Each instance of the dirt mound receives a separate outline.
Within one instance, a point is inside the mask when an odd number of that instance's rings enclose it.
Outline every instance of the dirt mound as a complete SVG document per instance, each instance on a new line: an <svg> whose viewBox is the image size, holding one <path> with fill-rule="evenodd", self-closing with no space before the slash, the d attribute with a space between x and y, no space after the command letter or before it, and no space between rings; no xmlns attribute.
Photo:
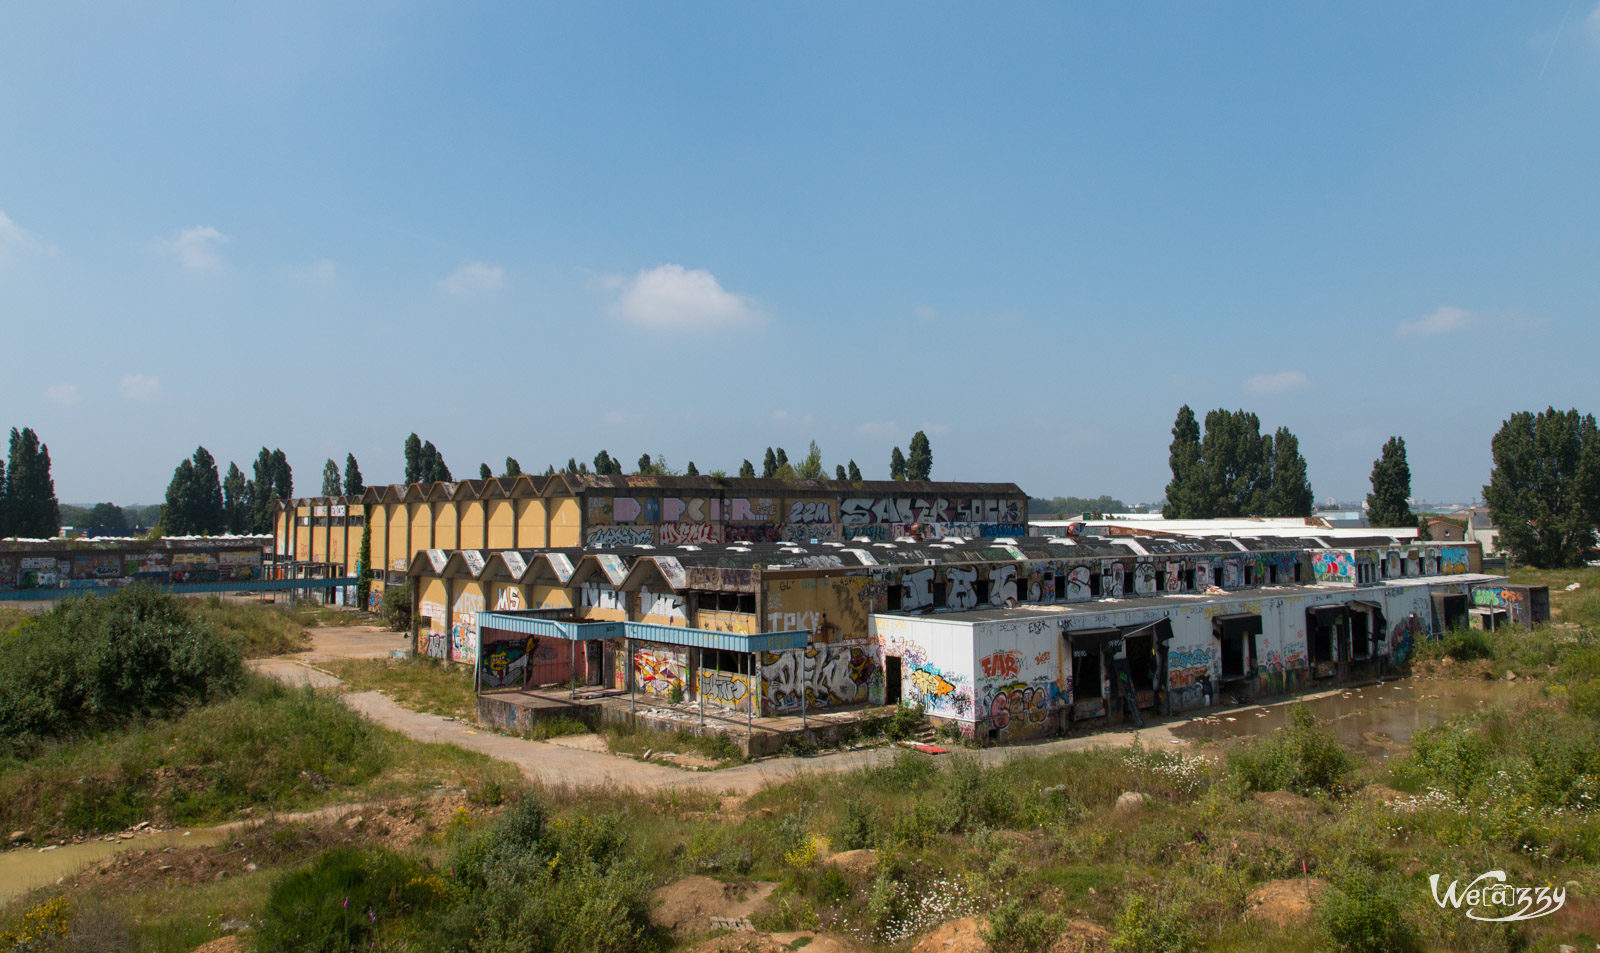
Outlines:
<svg viewBox="0 0 1600 953"><path fill-rule="evenodd" d="M703 941L687 949L684 953L789 953L801 949L809 953L867 953L866 948L848 938L837 934L800 932L796 933L743 933L723 936Z"/></svg>
<svg viewBox="0 0 1600 953"><path fill-rule="evenodd" d="M708 932L713 928L725 927L737 929L737 925L725 922L747 920L760 906L778 885L774 882L756 881L730 883L695 874L658 889L654 894L655 905L650 914L652 923L683 937Z"/></svg>
<svg viewBox="0 0 1600 953"><path fill-rule="evenodd" d="M1263 884L1248 894L1245 919L1270 923L1282 927L1302 926L1310 922L1314 900L1327 886L1327 882L1319 878L1274 880Z"/></svg>
<svg viewBox="0 0 1600 953"><path fill-rule="evenodd" d="M911 949L911 953L991 953L991 949L981 935L987 924L986 917L968 917L946 922L920 938Z"/></svg>
<svg viewBox="0 0 1600 953"><path fill-rule="evenodd" d="M215 939L195 948L191 953L245 953L249 946L245 939L236 935L229 935Z"/></svg>
<svg viewBox="0 0 1600 953"><path fill-rule="evenodd" d="M1311 799L1285 791L1272 791L1270 792L1257 792L1252 796L1259 804L1292 816L1305 818L1319 815L1323 813L1321 806Z"/></svg>
<svg viewBox="0 0 1600 953"><path fill-rule="evenodd" d="M1381 783L1369 783L1361 788L1357 793L1357 797L1364 800L1386 803L1397 801L1409 797L1404 793Z"/></svg>
<svg viewBox="0 0 1600 953"><path fill-rule="evenodd" d="M1102 953L1111 949L1111 934L1097 924L1083 920L1070 920L1067 931L1048 948L1049 953Z"/></svg>
<svg viewBox="0 0 1600 953"><path fill-rule="evenodd" d="M878 865L878 852L872 849L858 849L835 854L822 861L827 865L835 867L844 873L855 877L866 878L873 875Z"/></svg>
<svg viewBox="0 0 1600 953"><path fill-rule="evenodd" d="M985 917L969 917L947 922L919 939L911 949L911 953L1004 953L994 950L982 937L987 924ZM1047 947L1049 953L1103 953L1110 949L1110 934L1098 925L1086 920L1071 920L1062 934Z"/></svg>
<svg viewBox="0 0 1600 953"><path fill-rule="evenodd" d="M241 827L219 845L202 847L177 846L126 851L89 866L75 876L75 885L92 882L97 889L120 888L135 890L159 884L202 884L216 881L339 846L387 846L402 848L426 834L446 828L463 804L460 798L433 798L420 800L373 804L310 820L287 823L270 819L257 826Z"/></svg>

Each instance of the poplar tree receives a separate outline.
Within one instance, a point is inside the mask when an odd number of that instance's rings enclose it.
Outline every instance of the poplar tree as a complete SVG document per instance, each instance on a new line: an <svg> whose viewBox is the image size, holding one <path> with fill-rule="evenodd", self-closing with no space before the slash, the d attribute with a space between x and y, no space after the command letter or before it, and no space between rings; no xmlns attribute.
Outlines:
<svg viewBox="0 0 1600 953"><path fill-rule="evenodd" d="M1279 427L1273 438L1271 484L1268 494L1269 505L1263 515L1271 517L1309 517L1312 513L1314 498L1305 458L1300 454L1297 437L1285 427Z"/></svg>
<svg viewBox="0 0 1600 953"><path fill-rule="evenodd" d="M769 446L766 451L763 466L762 476L769 479L774 477L778 471L779 465L776 457L773 448Z"/></svg>
<svg viewBox="0 0 1600 953"><path fill-rule="evenodd" d="M755 478L755 471L753 463L747 459L744 459L739 470L739 476L742 478Z"/></svg>
<svg viewBox="0 0 1600 953"><path fill-rule="evenodd" d="M859 467L855 461L852 459L848 461L847 473L848 479L852 482L860 482L863 478Z"/></svg>
<svg viewBox="0 0 1600 953"><path fill-rule="evenodd" d="M24 538L53 538L60 529L60 506L55 494L48 450L31 428L11 429L7 467L2 468L4 479L0 481L0 525L4 525L6 532L0 535L13 535Z"/></svg>
<svg viewBox="0 0 1600 953"><path fill-rule="evenodd" d="M1366 496L1369 524L1374 527L1408 527L1418 525L1418 521L1409 504L1411 492L1411 476L1404 440L1397 436L1391 436L1383 446L1380 457L1374 461L1370 478L1372 492Z"/></svg>
<svg viewBox="0 0 1600 953"><path fill-rule="evenodd" d="M847 481L847 473L844 465L836 465L835 477L836 481L843 482Z"/></svg>
<svg viewBox="0 0 1600 953"><path fill-rule="evenodd" d="M1600 437L1594 416L1574 410L1557 411L1552 407L1541 413L1519 412L1506 420L1491 442L1494 467L1484 491L1492 522L1500 528L1500 541L1516 560L1544 569L1580 565L1594 542L1595 527L1600 521Z"/></svg>
<svg viewBox="0 0 1600 953"><path fill-rule="evenodd" d="M693 460L689 461L685 470L685 476L698 476L699 472Z"/></svg>
<svg viewBox="0 0 1600 953"><path fill-rule="evenodd" d="M932 456L930 443L924 432L920 430L913 435L909 445L909 454L906 460L906 476L908 480L927 481L931 476Z"/></svg>
<svg viewBox="0 0 1600 953"><path fill-rule="evenodd" d="M817 443L813 440L809 445L807 455L795 469L797 477L801 479L814 480L821 479L825 473L821 453Z"/></svg>
<svg viewBox="0 0 1600 953"><path fill-rule="evenodd" d="M342 486L342 480L338 465L331 458L326 460L323 475L321 496L326 497L339 497Z"/></svg>
<svg viewBox="0 0 1600 953"><path fill-rule="evenodd" d="M892 450L890 465L890 480L901 481L907 480L907 461L900 447L896 446Z"/></svg>
<svg viewBox="0 0 1600 953"><path fill-rule="evenodd" d="M360 496L365 490L363 478L356 459L352 453L348 453L344 471L344 496Z"/></svg>
<svg viewBox="0 0 1600 953"><path fill-rule="evenodd" d="M481 462L480 465L479 476L480 480L488 480L493 478L492 470L486 462Z"/></svg>
<svg viewBox="0 0 1600 953"><path fill-rule="evenodd" d="M423 482L424 466L423 450L421 438L413 431L406 439L404 445L404 483L409 484Z"/></svg>
<svg viewBox="0 0 1600 953"><path fill-rule="evenodd" d="M518 461L514 457L508 456L505 459L505 467L503 476L508 477L516 477L522 475L522 470Z"/></svg>
<svg viewBox="0 0 1600 953"><path fill-rule="evenodd" d="M227 532L233 534L244 534L250 531L251 515L248 502L248 481L236 463L231 462L222 486L224 501L225 523Z"/></svg>
<svg viewBox="0 0 1600 953"><path fill-rule="evenodd" d="M1169 447L1169 465L1173 478L1166 488L1167 501L1163 509L1163 516L1168 519L1192 519L1208 507L1203 486L1204 478L1200 470L1200 431L1198 422L1191 408L1186 404L1180 407L1172 431L1173 439Z"/></svg>
<svg viewBox="0 0 1600 953"><path fill-rule="evenodd" d="M221 532L227 527L222 488L215 461L207 449L200 445L191 458L180 462L168 487L163 515L163 528L169 535L213 535Z"/></svg>

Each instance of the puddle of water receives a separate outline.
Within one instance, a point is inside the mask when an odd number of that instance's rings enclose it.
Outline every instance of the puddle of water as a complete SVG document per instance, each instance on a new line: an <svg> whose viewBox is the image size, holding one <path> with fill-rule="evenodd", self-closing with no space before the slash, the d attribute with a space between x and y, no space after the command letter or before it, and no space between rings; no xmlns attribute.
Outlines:
<svg viewBox="0 0 1600 953"><path fill-rule="evenodd" d="M7 903L31 890L52 884L64 877L69 877L96 862L129 850L211 846L222 842L237 830L237 824L205 828L167 831L111 841L93 840L42 851L36 848L19 848L0 853L0 904Z"/></svg>
<svg viewBox="0 0 1600 953"><path fill-rule="evenodd" d="M1531 694L1535 687L1529 682L1470 681L1464 680L1415 681L1408 679L1339 690L1320 698L1288 700L1260 708L1232 709L1185 724L1172 726L1172 734L1185 740L1220 739L1267 735L1287 724L1292 704L1306 704L1342 744L1363 750L1380 759L1387 758L1394 747L1406 745L1419 730L1477 710L1504 705Z"/></svg>

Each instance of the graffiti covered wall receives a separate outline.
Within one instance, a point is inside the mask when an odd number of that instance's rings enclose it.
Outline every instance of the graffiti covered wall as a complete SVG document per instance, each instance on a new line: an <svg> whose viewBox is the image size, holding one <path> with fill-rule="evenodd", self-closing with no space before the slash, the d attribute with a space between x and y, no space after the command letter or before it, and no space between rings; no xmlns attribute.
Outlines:
<svg viewBox="0 0 1600 953"><path fill-rule="evenodd" d="M869 701L869 687L874 671L874 660L864 641L860 644L840 645L813 644L804 650L760 653L760 664L765 714L796 713L804 703L807 712L862 703Z"/></svg>

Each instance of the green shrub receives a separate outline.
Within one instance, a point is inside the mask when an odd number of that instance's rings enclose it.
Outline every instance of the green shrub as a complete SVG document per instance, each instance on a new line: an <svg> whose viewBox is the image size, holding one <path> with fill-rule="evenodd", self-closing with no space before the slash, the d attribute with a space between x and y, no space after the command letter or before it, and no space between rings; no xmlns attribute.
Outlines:
<svg viewBox="0 0 1600 953"><path fill-rule="evenodd" d="M1019 953L1036 953L1043 950L1065 930L1065 918L1057 911L1047 911L1012 898L991 912L982 937L993 950L1015 951Z"/></svg>
<svg viewBox="0 0 1600 953"><path fill-rule="evenodd" d="M1392 891L1383 887L1371 876L1363 873L1354 875L1323 894L1316 908L1316 918L1336 949L1345 953L1405 953L1419 948L1416 929L1402 916L1400 904Z"/></svg>
<svg viewBox="0 0 1600 953"><path fill-rule="evenodd" d="M26 742L112 726L142 715L177 711L235 693L243 683L244 673L240 651L189 612L182 601L148 586L130 586L108 597L90 596L66 601L28 621L0 639L0 738Z"/></svg>
<svg viewBox="0 0 1600 953"><path fill-rule="evenodd" d="M870 848L874 843L875 825L872 809L860 800L852 798L844 804L844 815L834 837L834 843L842 850L854 850Z"/></svg>
<svg viewBox="0 0 1600 953"><path fill-rule="evenodd" d="M332 953L368 947L369 939L390 929L390 921L437 908L447 895L447 884L422 863L385 849L336 848L321 855L310 867L283 875L272 885L255 948L259 953Z"/></svg>
<svg viewBox="0 0 1600 953"><path fill-rule="evenodd" d="M384 587L380 605L380 613L386 628L395 631L409 631L412 623L412 605L413 593L412 584L409 579L400 587Z"/></svg>
<svg viewBox="0 0 1600 953"><path fill-rule="evenodd" d="M1495 657L1495 648L1489 633L1479 629L1465 628L1449 631L1445 637L1444 655L1456 661L1462 662L1480 659L1491 659Z"/></svg>
<svg viewBox="0 0 1600 953"><path fill-rule="evenodd" d="M1356 765L1354 757L1344 751L1333 737L1318 726L1310 709L1303 705L1295 705L1290 712L1290 722L1281 736L1256 741L1229 752L1229 768L1248 791L1285 790L1307 796L1320 792L1340 794L1345 790Z"/></svg>
<svg viewBox="0 0 1600 953"><path fill-rule="evenodd" d="M1186 953L1197 948L1198 940L1190 923L1187 910L1172 902L1157 902L1137 893L1124 905L1117 918L1112 945L1114 953L1151 953L1156 950L1165 953Z"/></svg>
<svg viewBox="0 0 1600 953"><path fill-rule="evenodd" d="M635 857L628 851L618 819L611 815L569 815L551 822L542 804L530 795L509 808L486 830L462 837L451 846L447 861L456 880L466 889L465 900L435 919L433 942L424 948L464 949L477 953L625 953L657 949L660 940L648 922L648 883Z"/></svg>
<svg viewBox="0 0 1600 953"><path fill-rule="evenodd" d="M883 733L890 741L899 741L909 738L924 725L926 719L923 707L919 704L915 706L900 706L888 718L883 727Z"/></svg>

